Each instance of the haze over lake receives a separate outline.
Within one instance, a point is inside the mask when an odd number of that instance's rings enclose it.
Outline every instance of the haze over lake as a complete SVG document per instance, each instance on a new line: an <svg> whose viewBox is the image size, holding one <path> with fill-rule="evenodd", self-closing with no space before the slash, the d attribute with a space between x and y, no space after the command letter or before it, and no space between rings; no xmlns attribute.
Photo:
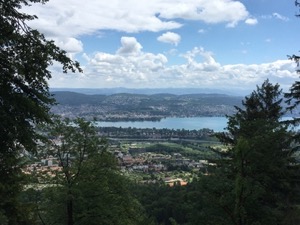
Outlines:
<svg viewBox="0 0 300 225"><path fill-rule="evenodd" d="M103 127L119 127L126 128L130 127L139 128L152 128L161 129L165 128L170 129L176 129L197 130L205 128L208 128L213 130L216 132L224 131L224 129L227 125L227 118L225 117L203 117L181 118L177 118L173 117L171 118L167 118L163 119L160 121L143 121L129 122L131 121L125 122L97 122L97 125Z"/></svg>

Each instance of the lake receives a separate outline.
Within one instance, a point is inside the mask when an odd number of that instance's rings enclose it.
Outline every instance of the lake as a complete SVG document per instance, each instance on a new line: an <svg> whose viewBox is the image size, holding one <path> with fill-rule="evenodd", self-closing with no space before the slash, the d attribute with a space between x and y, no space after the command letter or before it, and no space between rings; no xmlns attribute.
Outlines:
<svg viewBox="0 0 300 225"><path fill-rule="evenodd" d="M161 129L165 128L170 129L178 129L193 130L197 130L207 128L214 130L215 132L219 132L224 131L224 129L227 125L228 119L225 117L203 117L179 118L169 117L171 118L166 118L159 121L143 121L129 122L131 121L125 122L97 122L97 126L106 127L119 127L126 128L130 127L139 128L152 128ZM293 117L283 117L282 120L291 120ZM300 128L297 126L297 130Z"/></svg>
<svg viewBox="0 0 300 225"><path fill-rule="evenodd" d="M227 125L227 121L228 121L226 117L202 117L182 118L178 118L170 117L172 118L167 118L163 119L160 121L143 121L129 122L131 121L125 122L97 122L97 126L106 127L119 127L126 128L130 127L141 128L154 128L161 129L165 128L170 129L176 129L197 130L205 128L208 128L213 130L216 132L224 131L224 129Z"/></svg>

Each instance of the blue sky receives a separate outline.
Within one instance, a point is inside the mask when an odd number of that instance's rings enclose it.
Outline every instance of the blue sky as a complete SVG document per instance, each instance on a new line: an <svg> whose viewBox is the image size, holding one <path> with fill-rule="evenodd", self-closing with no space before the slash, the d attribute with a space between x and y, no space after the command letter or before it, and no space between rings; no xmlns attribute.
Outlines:
<svg viewBox="0 0 300 225"><path fill-rule="evenodd" d="M55 65L51 68L53 77L49 81L50 87L82 88L105 88L116 87L139 88L209 88L242 91L250 91L267 79L274 83L279 83L283 89L287 90L298 77L295 71L296 64L286 59L288 54L296 54L300 51L299 38L300 18L294 17L298 10L294 4L294 0L178 0L114 0L106 1L84 0L51 0L46 4L35 4L22 10L37 15L40 19L30 22L30 26L39 30L45 34L47 38L52 39L74 59L80 62L84 72L80 74L62 74L59 65Z"/></svg>

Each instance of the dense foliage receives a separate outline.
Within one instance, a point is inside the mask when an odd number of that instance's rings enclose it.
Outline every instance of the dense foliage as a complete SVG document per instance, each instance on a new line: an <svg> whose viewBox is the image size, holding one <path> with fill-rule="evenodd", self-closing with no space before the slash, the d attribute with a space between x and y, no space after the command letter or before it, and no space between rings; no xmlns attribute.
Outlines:
<svg viewBox="0 0 300 225"><path fill-rule="evenodd" d="M226 133L221 133L219 137L227 146L227 151L219 152L220 158L215 158L208 169L209 175L201 175L188 186L171 188L163 187L140 187L144 192L139 197L148 212L155 218L158 223L167 224L231 224L236 225L265 224L299 224L299 211L298 207L299 201L299 166L294 153L297 149L297 142L287 124L280 121L284 111L281 105L282 99L279 85L272 85L268 80L244 99L242 108L236 107L237 111L234 115L230 116ZM154 188L158 188L155 192L150 190ZM159 200L153 200L159 195Z"/></svg>
<svg viewBox="0 0 300 225"><path fill-rule="evenodd" d="M61 63L64 71L70 70L74 71L79 68L78 63L71 61L67 56L65 51L61 50L51 41L46 40L44 36L36 30L31 29L25 22L35 19L37 17L20 12L21 7L33 3L45 3L45 0L12 0L14 1L0 0L0 66L1 70L0 83L0 188L0 224L20 224L23 220L19 207L15 200L20 190L21 176L19 153L24 150L30 151L34 150L37 137L34 129L35 124L50 121L48 112L50 107L54 102L49 92L47 80L51 78L49 67L54 61Z"/></svg>
<svg viewBox="0 0 300 225"><path fill-rule="evenodd" d="M295 158L293 157L292 140L291 134L287 129L287 125L279 120L283 114L281 91L278 84L273 85L267 80L243 102L244 109L237 108L237 113L229 118L228 129L230 134L223 134L223 141L231 146L228 157L231 159L225 168L228 167L231 171L231 176L234 182L234 210L231 215L238 224L252 224L256 223L265 224L282 224L282 222L288 215L293 205L291 196L296 197L297 191L293 192L292 181L299 171L297 166L295 166Z"/></svg>
<svg viewBox="0 0 300 225"><path fill-rule="evenodd" d="M116 161L114 156L107 151L107 145L106 140L102 139L97 135L96 130L91 123L78 119L73 121L67 120L56 120L52 126L45 131L49 139L46 144L41 146L39 153L40 157L46 159L50 156L57 158L59 167L46 170L38 170L32 173L33 179L31 187L23 195L30 199L36 206L33 212L36 216L35 224L72 225L95 224L113 224L128 225L141 224L146 218L140 205L133 197L129 190L129 184L127 179L120 174L116 166Z"/></svg>

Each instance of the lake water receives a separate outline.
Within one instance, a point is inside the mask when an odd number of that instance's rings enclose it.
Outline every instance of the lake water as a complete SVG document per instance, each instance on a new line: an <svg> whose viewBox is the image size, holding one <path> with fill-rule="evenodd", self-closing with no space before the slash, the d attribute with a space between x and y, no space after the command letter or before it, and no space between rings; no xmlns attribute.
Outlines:
<svg viewBox="0 0 300 225"><path fill-rule="evenodd" d="M170 129L178 129L193 130L197 130L207 128L214 130L215 132L219 132L224 131L224 129L227 125L228 119L225 117L203 117L181 118L175 118L166 118L159 121L148 121L126 122L97 122L97 126L106 127L119 127L126 128L130 127L139 128L152 128L161 129L165 128ZM291 120L293 117L283 117L282 120ZM297 126L297 131L299 128Z"/></svg>
<svg viewBox="0 0 300 225"><path fill-rule="evenodd" d="M227 121L228 121L226 117L204 117L182 118L175 118L171 117L173 118L166 118L156 122L150 121L125 122L98 122L97 125L103 127L119 127L126 128L130 127L141 128L155 128L160 129L164 128L171 129L176 129L197 130L205 128L208 128L213 130L216 132L224 131L224 129L227 125Z"/></svg>

